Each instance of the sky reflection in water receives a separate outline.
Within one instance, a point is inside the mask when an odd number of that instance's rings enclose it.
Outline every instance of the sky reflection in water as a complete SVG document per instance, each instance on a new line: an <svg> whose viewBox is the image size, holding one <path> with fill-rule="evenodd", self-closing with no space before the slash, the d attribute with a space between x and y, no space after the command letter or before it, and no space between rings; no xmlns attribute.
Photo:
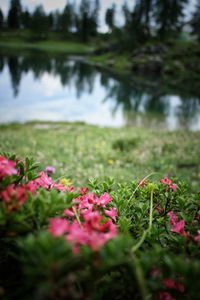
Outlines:
<svg viewBox="0 0 200 300"><path fill-rule="evenodd" d="M94 125L117 127L128 125L145 127L165 128L170 130L181 129L200 130L200 103L199 98L195 95L184 97L176 92L166 96L164 91L159 91L154 87L151 89L142 87L130 82L129 77L122 80L116 79L80 61L72 60L68 60L64 57L56 58L49 58L42 55L31 54L24 56L1 56L0 67L0 123L23 122L36 120L47 121L81 121Z"/></svg>

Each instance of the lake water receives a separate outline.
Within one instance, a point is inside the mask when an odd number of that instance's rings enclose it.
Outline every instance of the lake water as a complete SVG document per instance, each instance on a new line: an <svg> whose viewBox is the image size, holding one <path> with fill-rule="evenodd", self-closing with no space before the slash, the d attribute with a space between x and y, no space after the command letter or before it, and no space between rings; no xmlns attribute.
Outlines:
<svg viewBox="0 0 200 300"><path fill-rule="evenodd" d="M108 73L86 63L82 59L74 58L70 58L63 55L53 57L41 52L25 52L19 55L17 53L7 54L1 50L0 57L0 123L10 123L17 122L22 123L35 120L46 121L81 121L91 124L114 127L127 126L162 128L173 130L177 129L200 130L200 90L192 87L193 83L188 83L181 87L175 83L170 85L159 82L157 78L147 82L139 81L127 76L120 78L114 75Z"/></svg>

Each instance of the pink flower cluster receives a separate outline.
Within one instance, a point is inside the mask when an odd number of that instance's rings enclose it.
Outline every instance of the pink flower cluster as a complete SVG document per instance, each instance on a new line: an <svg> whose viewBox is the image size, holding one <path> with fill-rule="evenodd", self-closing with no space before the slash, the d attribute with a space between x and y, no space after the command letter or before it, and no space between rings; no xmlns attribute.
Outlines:
<svg viewBox="0 0 200 300"><path fill-rule="evenodd" d="M185 230L185 221L183 220L178 221L180 220L178 220L178 216L173 213L175 212L171 211L168 213L169 219L170 217L171 231L180 235L187 238L188 234Z"/></svg>
<svg viewBox="0 0 200 300"><path fill-rule="evenodd" d="M16 175L17 174L17 170L15 169L16 163L10 160L9 160L3 156L0 156L0 182L5 177L13 175Z"/></svg>
<svg viewBox="0 0 200 300"><path fill-rule="evenodd" d="M28 196L28 192L32 192L31 191L28 185L22 185L16 186L12 184L13 185L9 185L4 191L2 191L0 195L5 204L8 211L15 211L21 207L27 200Z"/></svg>
<svg viewBox="0 0 200 300"><path fill-rule="evenodd" d="M162 273L161 269L157 268L154 268L151 272L151 276L156 279L160 279L161 280L161 284L165 290L160 292L157 298L155 299L160 300L175 300L175 298L173 298L169 290L175 291L182 294L185 292L185 287L183 283L179 280L175 280L171 278L166 278L162 279Z"/></svg>
<svg viewBox="0 0 200 300"><path fill-rule="evenodd" d="M195 237L191 236L191 234L190 233L185 231L185 221L183 220L178 220L178 216L172 211L171 211L168 213L169 219L170 217L171 231L180 235L186 238L189 238L200 246L200 230L197 231L197 235Z"/></svg>
<svg viewBox="0 0 200 300"><path fill-rule="evenodd" d="M72 186L65 186L60 183L55 183L43 170L41 173L40 171L38 178L29 182L28 184L30 188L30 189L33 193L36 189L41 188L43 188L47 190L55 189L61 192L74 192L75 190L76 189Z"/></svg>
<svg viewBox="0 0 200 300"><path fill-rule="evenodd" d="M165 289L166 288L168 290L173 290L178 292L182 294L185 292L185 286L180 282L170 278L167 278L163 280L162 283ZM160 291L158 299L161 300L175 300L175 298L167 291Z"/></svg>
<svg viewBox="0 0 200 300"><path fill-rule="evenodd" d="M168 179L170 178L165 177L160 180L160 181L162 184L168 186L166 187L172 190L172 191L176 191L177 189L177 185L176 184L171 181L173 180Z"/></svg>
<svg viewBox="0 0 200 300"><path fill-rule="evenodd" d="M49 231L53 236L60 236L64 235L68 243L72 244L73 246L74 253L78 253L81 245L86 245L95 251L97 251L109 240L113 239L117 234L117 228L113 221L116 220L117 212L115 208L111 208L105 209L106 205L112 200L111 196L109 194L105 193L99 197L92 193L88 193L77 198L73 200L73 207L69 209L64 210L64 214L66 218L54 218L50 220L50 224ZM106 215L108 218L104 219Z"/></svg>

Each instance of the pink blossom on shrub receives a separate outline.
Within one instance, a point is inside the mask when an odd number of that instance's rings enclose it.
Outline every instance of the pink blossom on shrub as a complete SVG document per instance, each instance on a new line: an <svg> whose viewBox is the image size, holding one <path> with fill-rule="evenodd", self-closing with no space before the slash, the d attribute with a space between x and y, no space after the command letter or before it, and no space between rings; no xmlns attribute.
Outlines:
<svg viewBox="0 0 200 300"><path fill-rule="evenodd" d="M75 187L73 186L66 186L66 190L67 192L71 192L71 193L75 192Z"/></svg>
<svg viewBox="0 0 200 300"><path fill-rule="evenodd" d="M163 291L159 293L159 295L158 300L177 300L173 297L172 297L170 293Z"/></svg>
<svg viewBox="0 0 200 300"><path fill-rule="evenodd" d="M178 190L177 189L177 185L176 184L173 184L169 185L169 188L174 191Z"/></svg>
<svg viewBox="0 0 200 300"><path fill-rule="evenodd" d="M185 230L185 222L184 220L178 221L178 218L172 211L168 213L168 215L170 218L170 224L172 225L171 230L171 231L180 235L184 237L187 237L188 235L186 231Z"/></svg>
<svg viewBox="0 0 200 300"><path fill-rule="evenodd" d="M177 185L176 184L171 181L173 180L168 179L170 178L165 177L159 181L164 185L165 185L170 189L175 192L177 189Z"/></svg>
<svg viewBox="0 0 200 300"><path fill-rule="evenodd" d="M49 230L54 236L64 235L67 241L72 244L74 253L78 253L80 245L84 245L88 246L95 251L97 251L109 240L113 238L117 235L117 228L110 218L106 221L103 220L103 217L97 209L96 203L99 198L95 194L92 193L76 198L76 207L77 213L81 220L81 224L75 219L76 215L71 208L64 211L64 213L67 217L72 218L71 222L63 223L63 219L56 218L55 223L52 218ZM116 211L109 210L114 216L116 213ZM62 231L62 225L64 224L64 228Z"/></svg>
<svg viewBox="0 0 200 300"><path fill-rule="evenodd" d="M165 177L159 181L161 182L161 183L165 185L171 185L172 184L172 180L168 179L170 178Z"/></svg>
<svg viewBox="0 0 200 300"><path fill-rule="evenodd" d="M66 233L69 228L69 226L68 222L64 219L57 217L55 218L50 219L50 222L49 231L52 235L56 237L61 236L65 233Z"/></svg>
<svg viewBox="0 0 200 300"><path fill-rule="evenodd" d="M170 278L167 278L163 280L163 284L165 288L169 289L173 289L178 291L179 292L184 293L185 289L184 285L181 283Z"/></svg>
<svg viewBox="0 0 200 300"><path fill-rule="evenodd" d="M117 212L116 208L109 208L111 209L104 210L106 216L107 216L111 218L115 221L116 221L117 213Z"/></svg>
<svg viewBox="0 0 200 300"><path fill-rule="evenodd" d="M33 181L39 186L37 187L41 187L44 188L48 190L52 188L54 184L51 178L47 176L45 172L43 172L43 171L39 173L39 177Z"/></svg>
<svg viewBox="0 0 200 300"><path fill-rule="evenodd" d="M91 193L88 194L83 196L81 196L78 198L76 199L79 200L79 209L83 209L85 208L90 209L94 208L93 207L97 202L97 196L95 194Z"/></svg>
<svg viewBox="0 0 200 300"><path fill-rule="evenodd" d="M167 215L170 217L170 223L171 225L175 225L178 221L178 219L177 215L175 215L173 211L170 211L170 213L169 211Z"/></svg>
<svg viewBox="0 0 200 300"><path fill-rule="evenodd" d="M17 174L17 170L15 169L16 163L10 160L9 160L3 156L0 156L0 182L4 177L8 176L15 175Z"/></svg>
<svg viewBox="0 0 200 300"><path fill-rule="evenodd" d="M81 187L80 190L80 194L83 195L87 194L89 190L88 189L87 187Z"/></svg>
<svg viewBox="0 0 200 300"><path fill-rule="evenodd" d="M176 224L172 226L171 231L185 237L187 236L187 232L186 234L184 227L185 229L185 222L186 221L182 220L176 223Z"/></svg>
<svg viewBox="0 0 200 300"><path fill-rule="evenodd" d="M66 190L67 190L65 186L64 186L60 183L53 183L53 186L52 187L61 192L66 192Z"/></svg>
<svg viewBox="0 0 200 300"><path fill-rule="evenodd" d="M27 201L29 188L28 187L23 185L18 186L14 186L13 184L11 185L9 185L5 190L1 192L1 197L4 202L5 202L8 209L8 210L13 211L17 210L20 206L21 206Z"/></svg>
<svg viewBox="0 0 200 300"><path fill-rule="evenodd" d="M75 215L75 214L72 209L65 209L63 213L65 214L63 215L66 215L68 217L74 217Z"/></svg>
<svg viewBox="0 0 200 300"><path fill-rule="evenodd" d="M102 206L100 207L105 207L112 199L112 198L108 193L104 193L104 194L100 196L97 200L97 205Z"/></svg>

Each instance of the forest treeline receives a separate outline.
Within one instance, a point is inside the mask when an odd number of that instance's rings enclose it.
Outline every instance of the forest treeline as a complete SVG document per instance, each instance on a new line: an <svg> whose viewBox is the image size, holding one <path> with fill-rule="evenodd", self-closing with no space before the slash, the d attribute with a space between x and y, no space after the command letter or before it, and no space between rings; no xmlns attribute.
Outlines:
<svg viewBox="0 0 200 300"><path fill-rule="evenodd" d="M200 0L198 0L190 19L186 22L185 14L191 3L189 0L178 0L174 1L168 0L136 0L134 7L130 8L125 0L121 10L123 21L123 25L117 26L116 5L114 4L107 9L104 17L104 21L107 26L109 35L123 41L124 47L131 47L137 44L141 44L152 38L157 38L163 40L179 35L184 29L184 25L190 26L192 34L200 41ZM79 5L74 5L73 1L68 1L62 11L58 10L46 13L42 5L37 6L32 13L27 8L23 8L20 0L11 0L9 9L7 15L3 14L1 7L0 10L0 30L7 29L11 30L22 29L26 29L30 30L30 36L34 39L43 39L48 38L49 33L53 32L61 34L63 38L67 39L74 35L82 41L87 42L91 38L99 35L101 0L81 0Z"/></svg>

